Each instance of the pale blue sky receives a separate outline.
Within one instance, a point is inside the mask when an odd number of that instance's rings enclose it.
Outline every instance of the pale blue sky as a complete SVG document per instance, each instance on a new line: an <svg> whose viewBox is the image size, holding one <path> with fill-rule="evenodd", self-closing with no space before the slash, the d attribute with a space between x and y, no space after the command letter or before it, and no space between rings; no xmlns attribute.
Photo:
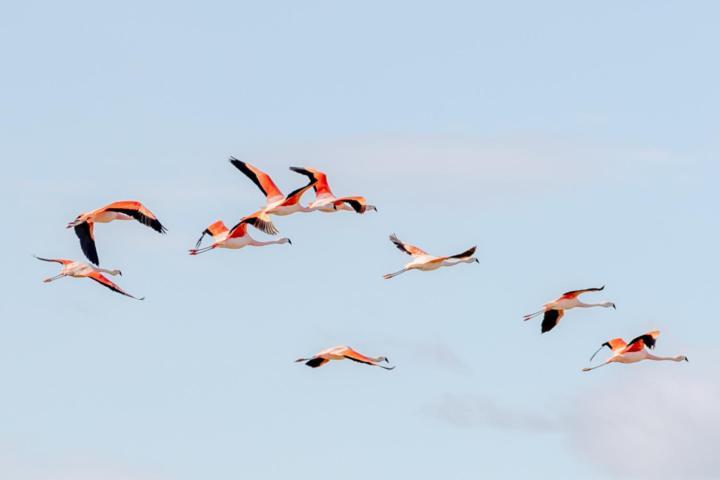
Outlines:
<svg viewBox="0 0 720 480"><path fill-rule="evenodd" d="M710 446L720 443L718 320L713 304L719 290L717 160L720 150L720 68L717 61L719 7L713 2L301 2L122 2L29 2L4 5L0 19L4 71L0 77L0 153L3 159L4 251L0 324L0 477L16 480L157 480L315 478L333 474L348 480L398 478L697 478L717 476L720 462ZM269 172L285 192L304 182L286 167L305 164L326 171L336 194L363 194L380 209L377 214L296 215L275 220L294 245L186 256L202 230L216 218L232 223L264 201L255 186L226 162L232 154ZM99 225L98 248L104 267L124 270L118 284L147 301L134 302L85 281L68 279L45 286L40 280L56 270L30 256L82 258L76 237L63 226L79 213L118 199L141 199L170 230L165 238L136 224ZM659 354L688 354L691 363L615 366L581 375L589 355L606 339L636 335L659 327ZM540 337L538 321L522 323L521 316L566 290L604 285L606 290L587 299L616 301L618 310L570 311L557 329ZM436 254L455 253L477 243L480 262L427 274L412 272L386 282L380 277L408 261L386 238L391 232ZM348 344L369 355L386 355L398 366L392 373L343 362L314 371L291 361L336 344Z"/></svg>

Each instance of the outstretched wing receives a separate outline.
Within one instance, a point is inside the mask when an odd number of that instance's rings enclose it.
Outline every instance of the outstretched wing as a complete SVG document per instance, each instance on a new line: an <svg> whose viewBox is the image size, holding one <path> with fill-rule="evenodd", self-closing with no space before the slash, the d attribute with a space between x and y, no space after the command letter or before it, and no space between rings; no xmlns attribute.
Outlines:
<svg viewBox="0 0 720 480"><path fill-rule="evenodd" d="M407 254L415 257L419 256L428 255L425 251L417 247L403 242L393 233L389 237L390 241L400 250Z"/></svg>
<svg viewBox="0 0 720 480"><path fill-rule="evenodd" d="M570 291L564 293L561 298L575 298L581 294L588 292L601 291L605 288L604 284L602 287L596 288L590 288L578 290Z"/></svg>
<svg viewBox="0 0 720 480"><path fill-rule="evenodd" d="M312 368L317 368L329 362L330 361L326 359L321 357L313 357L304 364Z"/></svg>
<svg viewBox="0 0 720 480"><path fill-rule="evenodd" d="M121 294L137 300L144 300L144 297L140 298L135 297L126 292L119 287L111 281L101 274L97 272L93 272L87 277L114 291Z"/></svg>
<svg viewBox="0 0 720 480"><path fill-rule="evenodd" d="M234 157L230 157L229 161L252 181L256 184L266 197L267 203L272 203L285 198L285 197L277 186L273 182L269 175L250 164L239 160Z"/></svg>
<svg viewBox="0 0 720 480"><path fill-rule="evenodd" d="M64 265L74 262L72 260L62 259L51 259L40 257L33 255L36 259L48 262L52 262L57 263Z"/></svg>
<svg viewBox="0 0 720 480"><path fill-rule="evenodd" d="M602 344L598 350L592 355L589 361L591 362L595 356L599 353L602 348L607 347L615 353L622 351L627 345L622 338L616 338L608 341Z"/></svg>
<svg viewBox="0 0 720 480"><path fill-rule="evenodd" d="M474 246L461 253L448 257L447 258L459 259L463 259L468 258L474 255L475 252L477 247L475 246Z"/></svg>
<svg viewBox="0 0 720 480"><path fill-rule="evenodd" d="M309 183L305 185L294 190L288 194L285 200L282 204L282 206L289 206L297 204L300 200L302 196L308 189L314 185L316 181L312 178Z"/></svg>
<svg viewBox="0 0 720 480"><path fill-rule="evenodd" d="M627 353L631 352L642 351L646 347L650 349L653 349L660 332L656 330L637 337L631 340L623 351L623 353Z"/></svg>
<svg viewBox="0 0 720 480"><path fill-rule="evenodd" d="M139 202L135 201L121 201L112 203L104 208L103 210L123 213L132 217L141 223L151 228L159 233L165 233L167 230L160 222L155 215Z"/></svg>
<svg viewBox="0 0 720 480"><path fill-rule="evenodd" d="M333 195L329 187L326 174L317 170L311 168L293 167L288 167L293 171L306 176L313 181L313 187L317 197L324 196Z"/></svg>
<svg viewBox="0 0 720 480"><path fill-rule="evenodd" d="M205 235L209 235L215 237L223 233L228 231L227 227L224 224L220 219L209 226L203 231L201 236L196 243L195 248L199 247Z"/></svg>
<svg viewBox="0 0 720 480"><path fill-rule="evenodd" d="M99 259L94 238L94 223L90 222L84 222L75 226L74 230L80 241L81 248L86 257L95 265L99 265Z"/></svg>
<svg viewBox="0 0 720 480"><path fill-rule="evenodd" d="M374 207L367 204L366 199L361 196L355 196L353 197L343 197L339 198L334 201L334 205L338 205L342 203L346 203L357 213L361 214L365 213L369 209L374 209Z"/></svg>
<svg viewBox="0 0 720 480"><path fill-rule="evenodd" d="M234 238L237 229L241 228L245 225L250 225L269 235L275 235L279 232L263 209L254 213L243 218L234 226L230 230L229 236Z"/></svg>
<svg viewBox="0 0 720 480"><path fill-rule="evenodd" d="M551 309L546 311L545 311L543 319L541 326L541 333L545 333L553 329L559 322L564 315L564 310L559 310Z"/></svg>

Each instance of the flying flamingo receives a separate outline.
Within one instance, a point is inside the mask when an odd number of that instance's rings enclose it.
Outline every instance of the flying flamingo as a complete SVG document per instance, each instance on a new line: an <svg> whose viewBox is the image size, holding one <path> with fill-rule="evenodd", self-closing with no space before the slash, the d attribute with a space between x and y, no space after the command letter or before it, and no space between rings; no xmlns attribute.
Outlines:
<svg viewBox="0 0 720 480"><path fill-rule="evenodd" d="M300 204L300 200L302 196L316 181L312 180L306 185L296 189L286 196L283 194L268 175L252 165L246 162L241 161L231 156L229 162L237 168L256 184L266 197L266 206L262 209L268 214L273 215L284 216L299 212L311 212L315 209L305 207Z"/></svg>
<svg viewBox="0 0 720 480"><path fill-rule="evenodd" d="M354 211L361 214L371 210L378 211L375 206L367 204L365 198L361 196L357 196L335 197L328 184L326 174L317 170L311 168L289 167L292 171L302 174L310 178L316 197L315 201L309 204L307 208L328 213L332 213L339 210Z"/></svg>
<svg viewBox="0 0 720 480"><path fill-rule="evenodd" d="M78 215L74 221L68 223L67 228L73 227L80 241L81 247L83 252L92 263L99 265L99 260L96 248L94 234L94 227L95 223L108 223L115 220L130 220L134 219L160 233L163 234L167 231L154 214L137 201L118 201L110 204L98 209Z"/></svg>
<svg viewBox="0 0 720 480"><path fill-rule="evenodd" d="M346 359L365 364L382 368L387 370L391 370L395 368L394 366L389 367L378 364L382 362L390 363L387 357L381 356L374 358L365 356L347 346L336 346L317 353L310 358L301 358L294 361L297 362L305 362L306 365L313 368L317 368L327 363L331 360L342 360Z"/></svg>
<svg viewBox="0 0 720 480"><path fill-rule="evenodd" d="M555 300L544 304L542 309L531 314L527 314L523 318L525 322L541 314L545 314L541 325L541 333L547 332L553 329L564 315L565 310L578 307L583 308L595 307L616 308L614 302L606 302L594 304L586 304L579 300L578 296L584 293L589 292L602 291L606 286L598 288L590 288L566 292L561 296Z"/></svg>
<svg viewBox="0 0 720 480"><path fill-rule="evenodd" d="M123 290L103 275L101 273L106 273L112 275L122 275L121 270L109 270L97 267L80 262L64 259L53 259L43 258L35 256L38 260L62 264L61 273L53 277L45 278L43 282L48 283L66 276L77 278L89 278L114 291L121 294L137 300L144 300L144 297L140 298L134 297Z"/></svg>
<svg viewBox="0 0 720 480"><path fill-rule="evenodd" d="M253 239L247 232L247 225L251 224L251 220L246 217L229 231L222 221L216 221L204 230L201 236L198 240L194 249L189 250L190 255L196 255L217 248L239 249L249 245L258 247L266 245L292 243L289 238L282 238L275 240L264 242ZM213 243L209 246L199 249L199 247L205 235L210 235L213 239Z"/></svg>
<svg viewBox="0 0 720 480"><path fill-rule="evenodd" d="M656 356L650 353L647 349L653 349L660 332L655 330L635 338L627 344L620 338L616 338L603 343L599 349L590 357L590 362L603 347L608 347L612 351L613 355L603 363L594 367L584 368L581 371L586 372L613 363L635 363L643 360L666 361L673 361L678 362L685 361L689 361L687 357L683 355L679 355L671 357L666 357Z"/></svg>
<svg viewBox="0 0 720 480"><path fill-rule="evenodd" d="M439 257L430 255L423 250L415 246L404 243L393 233L389 238L395 245L400 250L412 256L413 260L405 266L402 270L384 275L383 279L389 279L410 270L431 271L443 267L453 266L462 263L471 263L475 262L479 263L479 260L473 256L476 250L476 245L463 252L452 256L443 256Z"/></svg>

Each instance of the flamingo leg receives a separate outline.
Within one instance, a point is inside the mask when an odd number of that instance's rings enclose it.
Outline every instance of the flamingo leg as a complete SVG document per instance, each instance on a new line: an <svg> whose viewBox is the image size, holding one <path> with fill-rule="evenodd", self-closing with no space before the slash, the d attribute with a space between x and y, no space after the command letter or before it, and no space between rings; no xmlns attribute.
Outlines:
<svg viewBox="0 0 720 480"><path fill-rule="evenodd" d="M526 321L527 321L541 314L542 313L544 313L544 310L542 310L529 314L523 316L523 320Z"/></svg>
<svg viewBox="0 0 720 480"><path fill-rule="evenodd" d="M588 367L582 369L583 372L587 372L607 365L611 362L605 362L605 363L598 365L597 366L588 368Z"/></svg>
<svg viewBox="0 0 720 480"><path fill-rule="evenodd" d="M46 278L42 281L45 283L49 283L53 281L63 277L67 275L63 274L60 274L53 277Z"/></svg>
<svg viewBox="0 0 720 480"><path fill-rule="evenodd" d="M195 255L206 252L213 249L215 247L211 246L209 246L201 249L190 249L189 251L190 255Z"/></svg>
<svg viewBox="0 0 720 480"><path fill-rule="evenodd" d="M385 279L389 279L401 274L407 271L407 269L402 269L402 270L392 273L386 274L382 277Z"/></svg>

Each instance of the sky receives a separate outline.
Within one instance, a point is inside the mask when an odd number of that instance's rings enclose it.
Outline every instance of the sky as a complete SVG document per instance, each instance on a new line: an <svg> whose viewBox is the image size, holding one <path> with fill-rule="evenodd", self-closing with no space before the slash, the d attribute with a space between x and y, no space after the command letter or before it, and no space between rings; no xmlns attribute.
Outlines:
<svg viewBox="0 0 720 480"><path fill-rule="evenodd" d="M0 20L3 72L0 78L0 139L4 211L0 319L0 477L16 480L157 480L313 478L520 479L716 478L720 473L720 378L717 313L720 222L717 215L720 138L719 6L714 2L633 1L369 2L14 2L3 5ZM217 218L231 224L264 204L257 188L226 161L230 154L264 169L286 193L304 183L288 166L310 166L325 171L336 195L364 195L379 212L276 216L275 225L293 244L187 256L203 229ZM145 302L124 298L83 279L42 283L58 266L35 261L32 255L83 260L77 239L64 225L81 213L124 198L142 201L169 229L165 237L137 224L115 222L95 229L102 267L122 269L116 283ZM689 356L689 363L647 362L580 373L593 351L611 337L631 338L653 329L661 330L655 354ZM479 263L382 280L409 260L386 239L390 232L439 256L477 245ZM618 309L571 310L555 330L540 336L539 320L525 323L521 317L565 291L605 285L605 291L585 296L586 302L614 301ZM385 355L398 367L391 372L343 361L312 370L292 360L341 343L372 356Z"/></svg>

